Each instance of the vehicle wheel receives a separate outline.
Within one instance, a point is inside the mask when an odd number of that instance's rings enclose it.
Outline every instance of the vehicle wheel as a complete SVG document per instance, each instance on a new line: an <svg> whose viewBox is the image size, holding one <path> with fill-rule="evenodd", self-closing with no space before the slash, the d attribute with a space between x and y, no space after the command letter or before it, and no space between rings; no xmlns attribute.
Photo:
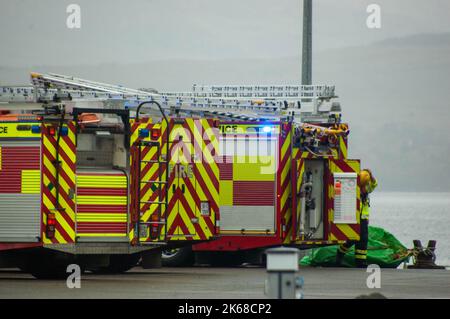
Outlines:
<svg viewBox="0 0 450 319"><path fill-rule="evenodd" d="M136 266L140 258L141 257L139 253L134 254L118 255L110 255L110 262L109 266L90 269L93 273L100 274L116 274L123 273L127 271Z"/></svg>
<svg viewBox="0 0 450 319"><path fill-rule="evenodd" d="M244 258L243 254L239 253L215 253L217 254L212 254L208 262L212 267L237 267L241 265L245 261Z"/></svg>
<svg viewBox="0 0 450 319"><path fill-rule="evenodd" d="M66 271L67 267L61 266L50 266L42 267L39 265L30 268L29 271L31 275L38 279L57 280L61 280L66 279L69 275Z"/></svg>
<svg viewBox="0 0 450 319"><path fill-rule="evenodd" d="M162 251L162 265L168 267L175 267L192 266L195 261L195 257L192 251L191 247L183 247L181 248L175 248Z"/></svg>
<svg viewBox="0 0 450 319"><path fill-rule="evenodd" d="M31 273L31 275L38 279L54 279L58 280L65 279L71 274L67 272L67 267L71 264L77 264L74 258L67 256L55 254L43 254L41 255L35 255L28 259L28 262L20 268L27 272ZM81 273L84 273L84 268L80 266Z"/></svg>

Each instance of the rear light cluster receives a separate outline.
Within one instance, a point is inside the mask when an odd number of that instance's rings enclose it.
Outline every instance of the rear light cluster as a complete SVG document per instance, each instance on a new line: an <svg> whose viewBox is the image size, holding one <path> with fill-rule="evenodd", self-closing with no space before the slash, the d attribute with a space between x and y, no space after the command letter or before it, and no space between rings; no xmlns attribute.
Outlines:
<svg viewBox="0 0 450 319"><path fill-rule="evenodd" d="M160 219L158 215L157 214L153 214L151 218L150 231L150 237L151 239L155 239L159 236L160 230Z"/></svg>
<svg viewBox="0 0 450 319"><path fill-rule="evenodd" d="M56 134L56 128L54 126L50 126L49 128L48 126L48 134L51 136L55 136Z"/></svg>
<svg viewBox="0 0 450 319"><path fill-rule="evenodd" d="M54 238L55 234L56 221L56 217L54 213L48 213L47 216L46 235L46 237L50 239L53 238Z"/></svg>
<svg viewBox="0 0 450 319"><path fill-rule="evenodd" d="M161 133L160 129L154 128L152 128L151 133L151 139L155 140L159 139L159 138L161 134Z"/></svg>

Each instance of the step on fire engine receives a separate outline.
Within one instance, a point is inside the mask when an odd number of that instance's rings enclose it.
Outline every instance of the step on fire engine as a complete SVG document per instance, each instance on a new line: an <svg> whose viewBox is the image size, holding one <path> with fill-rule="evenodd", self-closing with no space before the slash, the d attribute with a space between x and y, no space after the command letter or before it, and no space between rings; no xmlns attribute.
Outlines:
<svg viewBox="0 0 450 319"><path fill-rule="evenodd" d="M83 223L102 220L109 228L117 216L109 205L120 199L119 193L109 193L110 198L97 198L97 188L112 187L112 181L101 180L97 175L117 173L119 157L116 151L127 148L123 141L131 140L124 158L129 161L128 168L128 211L121 216L126 222L126 254L142 248L142 242L161 246L165 244L163 262L167 265L184 265L194 262L238 264L245 262L260 262L263 248L282 245L305 246L330 244L359 239L359 190L358 183L359 161L347 159L348 126L341 122L341 107L334 99L334 86L195 86L192 92L153 93L53 74L32 74L32 87L0 87L0 102L8 102L18 108L33 108L36 102L65 104L65 113L74 118L65 126L77 136L90 129L96 140L76 144L76 158L80 163L73 171L76 176L76 190L66 194L75 197L73 241L62 244L41 242L34 245L61 249L88 259L81 249L89 243L95 246L100 242L109 249L107 253L111 255L109 268L123 264L123 255L118 254L116 246L103 242L100 236L92 235L92 226ZM113 110L118 115L132 118L123 122L124 131L122 142L115 139L117 124L104 114ZM49 216L63 217L63 210L55 210L56 216L42 204L42 239L46 238ZM142 106L151 103L160 106L160 114L139 116ZM41 135L44 142L47 137L46 128L54 127L56 141L63 125L46 124L44 115ZM92 170L92 158L102 164L108 162L109 172ZM0 243L14 253L22 246L18 240L8 245L0 236ZM115 141L108 148L101 143L106 136ZM0 210L4 220L9 220L10 212L8 208ZM56 186L65 181L59 174L53 175ZM93 205L99 211L90 211L90 200L100 200ZM57 159L48 159L49 164L64 160L64 155ZM101 112L91 111L92 105L100 105ZM92 249L97 256L104 257L104 251ZM106 229L103 237L110 238L112 230ZM130 140L126 133L126 122L130 127ZM16 221L10 229L15 234L14 228L21 224ZM220 238L206 242L218 234L220 225ZM194 246L178 247L188 241ZM136 234L148 232L143 239ZM40 185L43 189L49 185L47 181ZM136 217L144 210L144 218ZM173 137L163 138L170 131ZM101 154L104 146L109 153ZM98 129L106 124L110 129ZM103 115L100 121L95 113ZM59 192L52 189L56 198ZM153 140L160 141L158 147Z"/></svg>

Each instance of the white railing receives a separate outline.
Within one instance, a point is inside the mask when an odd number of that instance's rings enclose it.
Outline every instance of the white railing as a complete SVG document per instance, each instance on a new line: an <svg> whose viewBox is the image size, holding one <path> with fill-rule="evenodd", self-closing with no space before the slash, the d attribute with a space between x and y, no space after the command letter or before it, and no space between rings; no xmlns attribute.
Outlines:
<svg viewBox="0 0 450 319"><path fill-rule="evenodd" d="M246 98L298 98L303 99L326 98L331 98L335 97L335 86L325 85L193 85L193 92L199 96L205 95L212 97L230 97L237 98L241 97Z"/></svg>

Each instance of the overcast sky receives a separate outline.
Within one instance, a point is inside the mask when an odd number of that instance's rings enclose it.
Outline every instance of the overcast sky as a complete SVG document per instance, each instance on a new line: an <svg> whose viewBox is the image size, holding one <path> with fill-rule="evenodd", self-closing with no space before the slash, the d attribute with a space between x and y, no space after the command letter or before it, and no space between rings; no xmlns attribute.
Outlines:
<svg viewBox="0 0 450 319"><path fill-rule="evenodd" d="M0 0L0 84L29 84L29 71L53 72L136 88L151 87L161 90L189 90L192 84L284 84L299 83L301 76L301 49L302 1L298 0L100 0ZM430 191L450 191L450 141L448 137L450 86L450 0L313 0L313 82L317 84L335 84L343 109L344 120L351 126L349 156L361 159L363 167L371 167L379 178L381 190ZM81 29L66 28L66 8L71 2L81 5ZM370 29L366 26L367 6L373 2L381 6L381 29Z"/></svg>
<svg viewBox="0 0 450 319"><path fill-rule="evenodd" d="M297 0L103 0L0 0L0 36L1 40L0 65L17 66L48 64L54 65L95 64L104 62L131 63L174 58L195 59L258 58L274 58L300 55L302 12L302 1ZM338 0L314 0L314 50L318 51L331 48L363 45L388 38L423 33L441 33L450 31L450 1L444 0ZM368 15L366 9L369 3L378 3L381 8L382 29L368 29L365 23ZM81 6L81 29L70 29L66 27L66 8L71 2Z"/></svg>

